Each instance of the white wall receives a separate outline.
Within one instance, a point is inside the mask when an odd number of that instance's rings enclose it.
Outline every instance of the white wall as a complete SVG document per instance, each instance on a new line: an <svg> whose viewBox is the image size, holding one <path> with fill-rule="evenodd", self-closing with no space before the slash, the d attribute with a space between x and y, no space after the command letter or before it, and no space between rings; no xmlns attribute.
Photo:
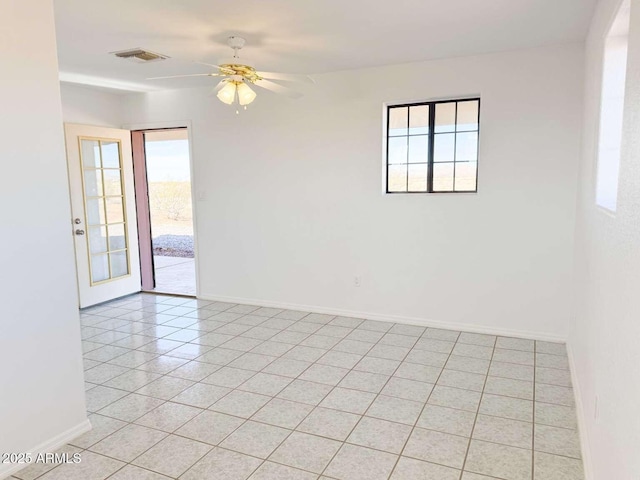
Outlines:
<svg viewBox="0 0 640 480"><path fill-rule="evenodd" d="M120 128L122 124L123 103L125 98L124 94L120 92L102 90L94 87L83 86L64 82L60 82L60 87L62 99L62 107L63 121L67 123L73 123Z"/></svg>
<svg viewBox="0 0 640 480"><path fill-rule="evenodd" d="M194 89L130 95L125 102L125 121L130 124L184 120L192 121L195 188L202 198L196 203L200 262L200 295L206 298L221 297L281 305L401 317L410 320L524 335L565 338L569 318L577 167L579 151L583 69L581 44L320 75L302 100L293 101L262 91L250 109L239 114L210 95L210 89ZM382 103L476 95L482 96L479 194L413 195L382 196ZM354 287L355 275L362 276L361 287Z"/></svg>
<svg viewBox="0 0 640 480"><path fill-rule="evenodd" d="M0 303L0 452L27 452L52 447L88 426L85 410L77 297L59 88L52 0L3 0L0 6L0 63L3 67L0 77L0 135L2 171L0 178ZM13 465L0 464L0 479L9 472Z"/></svg>
<svg viewBox="0 0 640 480"><path fill-rule="evenodd" d="M640 476L640 414L640 376L637 371L640 360L640 136L640 12L640 0L632 0L626 95L617 208L614 216L595 206L595 180L598 133L597 129L604 38L620 0L602 0L594 18L587 46L587 57L584 128L576 238L576 276L577 298L575 319L569 342L577 379L577 392L582 403L583 443L592 458L587 464L592 479L637 480ZM595 397L599 396L596 420Z"/></svg>

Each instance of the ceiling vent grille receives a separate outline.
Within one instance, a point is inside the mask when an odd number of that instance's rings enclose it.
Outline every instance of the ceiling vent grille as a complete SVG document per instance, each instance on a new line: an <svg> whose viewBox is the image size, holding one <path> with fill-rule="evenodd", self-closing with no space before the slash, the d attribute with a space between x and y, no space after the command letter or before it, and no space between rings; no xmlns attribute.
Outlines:
<svg viewBox="0 0 640 480"><path fill-rule="evenodd" d="M168 56L162 55L138 48L129 50L114 52L110 52L117 57L125 59L132 61L136 63L145 63L164 60L168 58Z"/></svg>

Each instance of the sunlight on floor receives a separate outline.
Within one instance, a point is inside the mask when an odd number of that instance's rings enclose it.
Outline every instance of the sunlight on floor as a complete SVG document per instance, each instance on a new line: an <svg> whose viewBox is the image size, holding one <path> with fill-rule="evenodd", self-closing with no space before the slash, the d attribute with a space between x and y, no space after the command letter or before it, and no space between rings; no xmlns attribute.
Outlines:
<svg viewBox="0 0 640 480"><path fill-rule="evenodd" d="M190 258L159 256L154 256L155 274L156 286L153 292L196 296L195 273L195 265L194 258Z"/></svg>

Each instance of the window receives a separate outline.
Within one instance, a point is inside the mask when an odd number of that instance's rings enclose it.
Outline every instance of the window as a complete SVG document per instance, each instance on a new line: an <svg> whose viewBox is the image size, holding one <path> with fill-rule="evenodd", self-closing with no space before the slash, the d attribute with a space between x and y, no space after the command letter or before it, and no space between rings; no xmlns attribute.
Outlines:
<svg viewBox="0 0 640 480"><path fill-rule="evenodd" d="M388 106L387 112L386 193L420 193L477 192L477 175L480 98Z"/></svg>
<svg viewBox="0 0 640 480"><path fill-rule="evenodd" d="M626 79L629 21L629 1L623 3L614 21L605 41L601 97L600 122L596 187L596 204L610 211L615 212L617 207L617 199L622 137L624 102Z"/></svg>

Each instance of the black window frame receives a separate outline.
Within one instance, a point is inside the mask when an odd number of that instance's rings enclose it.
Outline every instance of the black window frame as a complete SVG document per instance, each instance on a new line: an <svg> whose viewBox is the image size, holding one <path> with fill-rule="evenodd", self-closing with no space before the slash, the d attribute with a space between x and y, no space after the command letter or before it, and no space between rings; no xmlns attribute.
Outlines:
<svg viewBox="0 0 640 480"><path fill-rule="evenodd" d="M386 111L385 168L385 194L393 195L416 194L473 194L478 192L479 151L480 135L481 128L480 123L481 101L481 97L463 97L463 98L396 104L386 104ZM454 122L455 129L453 133L457 133L457 102L478 101L477 143L476 169L475 190L455 190L455 155L454 158L454 170L452 190L433 190L434 151L435 139L435 119L436 105L441 104L452 103L456 103L456 114ZM392 108L398 108L407 107L409 112L410 107L421 106L429 106L428 143L428 150L427 191L408 191L389 191L389 142L390 138L395 138L389 135L390 131L390 113ZM457 141L457 134L454 143L454 152L456 151Z"/></svg>

